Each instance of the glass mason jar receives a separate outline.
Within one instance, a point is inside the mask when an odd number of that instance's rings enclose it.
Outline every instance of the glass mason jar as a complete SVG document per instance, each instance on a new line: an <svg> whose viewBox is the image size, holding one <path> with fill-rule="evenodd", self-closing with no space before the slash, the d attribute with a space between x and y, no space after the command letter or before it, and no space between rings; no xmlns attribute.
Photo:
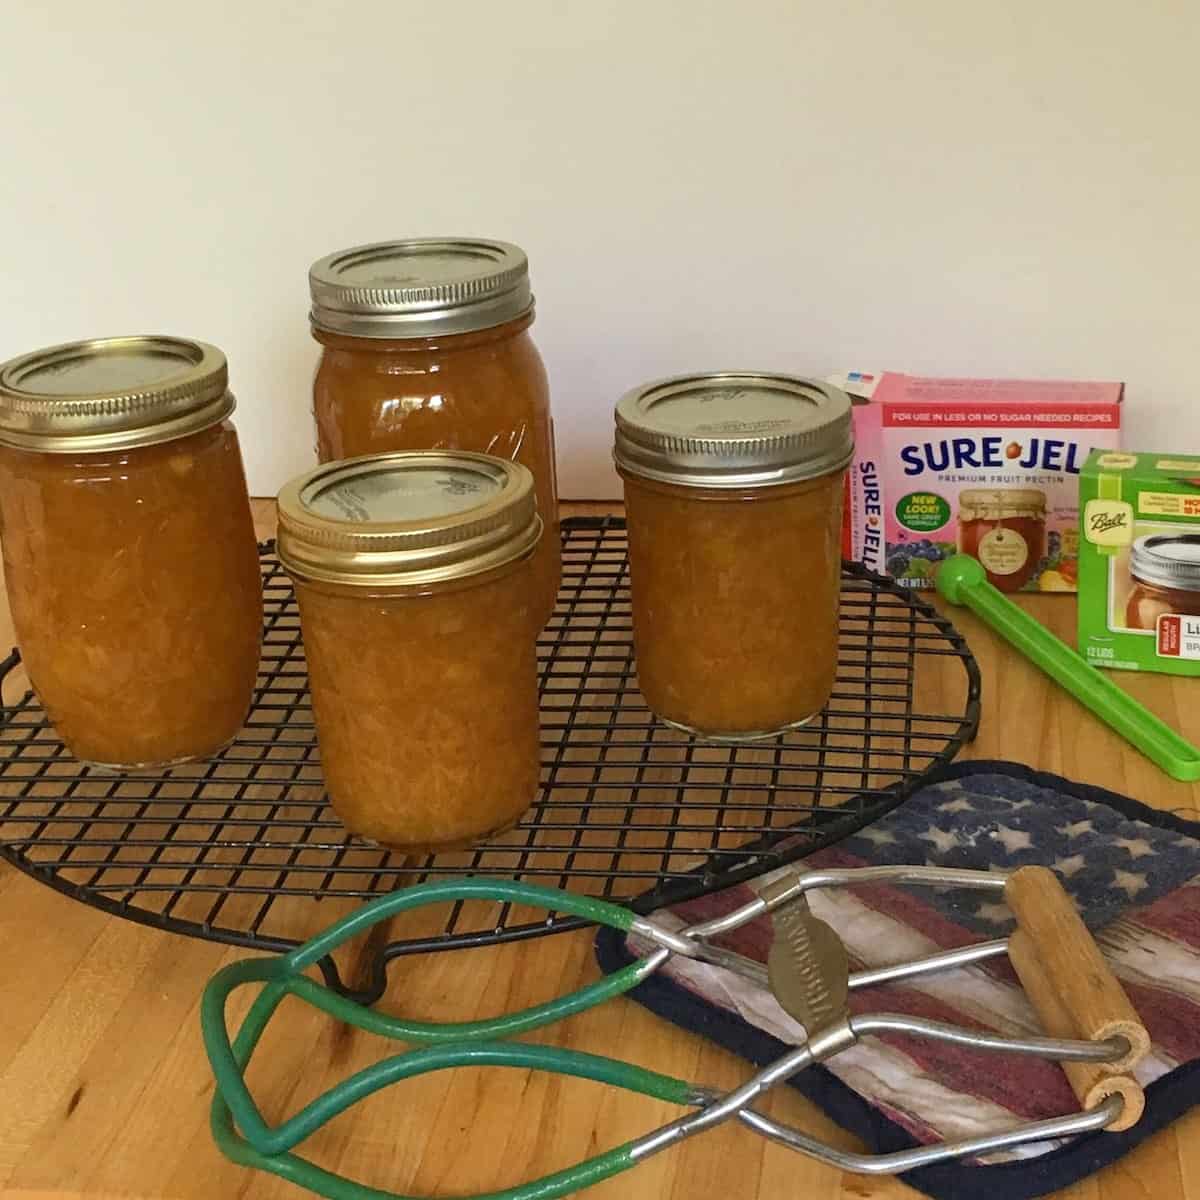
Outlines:
<svg viewBox="0 0 1200 1200"><path fill-rule="evenodd" d="M347 829L371 842L410 853L459 847L512 826L535 799L539 781L540 742L536 644L539 599L534 560L542 530L531 473L523 466L482 454L427 451L368 456L323 466L288 484L279 494L279 556L295 582L324 777L332 805Z"/></svg>
<svg viewBox="0 0 1200 1200"><path fill-rule="evenodd" d="M248 712L258 667L262 622L261 575L237 432L228 418L234 407L224 354L205 343L166 337L129 337L72 343L23 356L0 367L0 519L7 590L16 633L30 681L64 743L79 760L118 769L158 766L213 755L233 739Z"/></svg>
<svg viewBox="0 0 1200 1200"><path fill-rule="evenodd" d="M314 380L314 411L319 462L407 449L440 449L482 452L522 463L533 473L539 510L547 530L535 556L534 571L539 590L539 619L543 625L554 609L560 578L560 551L553 434L548 383L544 366L529 332L535 314L526 255L514 244L480 239L415 239L354 248L320 259L310 270L312 336L324 347Z"/></svg>
<svg viewBox="0 0 1200 1200"><path fill-rule="evenodd" d="M1025 488L965 489L959 496L959 550L979 560L989 581L1000 590L1011 593L1020 591L1037 571L1040 561L1046 553L1046 494L1039 489Z"/></svg>
<svg viewBox="0 0 1200 1200"><path fill-rule="evenodd" d="M783 375L723 373L675 377L632 390L616 406L615 462L624 481L638 679L648 706L665 722L705 736L743 739L769 736L811 720L829 701L837 670L841 519L845 470L852 453L850 402L845 393L828 385Z"/></svg>
<svg viewBox="0 0 1200 1200"><path fill-rule="evenodd" d="M1200 534L1146 536L1135 540L1130 553L1129 570L1132 586L1126 605L1126 624L1130 628L1156 632L1159 617L1169 614L1200 617Z"/></svg>

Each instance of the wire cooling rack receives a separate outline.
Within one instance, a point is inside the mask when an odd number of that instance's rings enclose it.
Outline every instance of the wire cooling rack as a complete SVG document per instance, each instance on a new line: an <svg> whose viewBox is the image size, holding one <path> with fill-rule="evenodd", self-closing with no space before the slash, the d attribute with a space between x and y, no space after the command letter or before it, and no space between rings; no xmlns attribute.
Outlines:
<svg viewBox="0 0 1200 1200"><path fill-rule="evenodd" d="M325 800L292 586L269 545L262 547L265 620L263 655L254 706L236 742L212 760L149 773L118 775L83 766L68 754L26 683L16 651L0 665L0 781L0 853L20 869L71 897L151 926L248 947L283 951L367 897L436 877L468 873L515 877L654 908L746 878L830 843L898 804L929 770L953 757L977 729L980 679L974 659L951 625L911 593L851 565L843 569L838 680L830 705L810 726L764 743L720 744L692 738L653 719L638 691L632 646L624 522L618 518L573 518L563 522L563 584L555 614L539 642L543 760L541 793L518 827L470 851L408 858L348 839ZM378 990L384 962L400 954L530 937L580 924L577 919L475 903L424 911L419 923L393 929L378 950L371 989Z"/></svg>

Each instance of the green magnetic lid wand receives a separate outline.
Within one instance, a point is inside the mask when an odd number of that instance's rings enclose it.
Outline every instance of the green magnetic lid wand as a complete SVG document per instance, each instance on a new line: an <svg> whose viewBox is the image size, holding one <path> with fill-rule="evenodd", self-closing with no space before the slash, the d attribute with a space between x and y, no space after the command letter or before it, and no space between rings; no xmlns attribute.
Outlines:
<svg viewBox="0 0 1200 1200"><path fill-rule="evenodd" d="M1173 778L1190 782L1200 780L1200 751L1110 680L1102 671L1086 662L1082 657L988 582L984 568L976 559L960 553L944 561L936 573L936 589L949 603L969 608L1015 648Z"/></svg>

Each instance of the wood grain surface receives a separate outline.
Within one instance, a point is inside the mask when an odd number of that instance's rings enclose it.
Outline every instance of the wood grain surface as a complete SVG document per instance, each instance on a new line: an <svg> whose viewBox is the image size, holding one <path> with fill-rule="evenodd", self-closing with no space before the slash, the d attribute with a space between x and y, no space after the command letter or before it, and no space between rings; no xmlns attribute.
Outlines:
<svg viewBox="0 0 1200 1200"><path fill-rule="evenodd" d="M140 927L65 899L0 862L0 1195L18 1200L119 1197L134 1200L294 1199L303 1193L285 1183L225 1163L209 1139L207 1115L212 1086L199 1035L198 998L209 975L242 952ZM518 1184L636 1136L677 1114L671 1106L585 1082L507 1071L466 1070L418 1080L381 1094L335 1120L305 1146L316 1161L371 1185L407 1194L459 1196ZM981 735L963 756L1009 758L1128 793L1154 806L1196 818L1200 788L1171 781L962 611L952 615L978 659L985 679ZM589 1200L824 1200L915 1195L903 1183L841 1174L729 1123L588 1192ZM387 1006L410 1015L464 1021L543 1000L597 978L588 932L578 932L507 946L406 959L393 965ZM267 1116L278 1117L381 1055L384 1044L287 1000L255 1060L250 1079ZM649 1067L724 1088L747 1077L747 1064L696 1037L674 1029L631 1002L618 1000L537 1034L544 1041L628 1058ZM1062 1194L1088 1200L1200 1198L1200 1116L1192 1115L1154 1137L1124 1161ZM1148 675L1118 675L1118 683L1194 741L1200 741L1199 684ZM855 1144L798 1096L781 1087L764 1108L837 1145ZM1058 634L1073 640L1074 605L1069 598L1047 595L1022 602ZM272 532L272 505L256 501L261 534ZM6 608L0 611L0 645L12 639ZM239 1020L246 1001L235 996L230 1019ZM575 506L567 511L608 511L607 506Z"/></svg>

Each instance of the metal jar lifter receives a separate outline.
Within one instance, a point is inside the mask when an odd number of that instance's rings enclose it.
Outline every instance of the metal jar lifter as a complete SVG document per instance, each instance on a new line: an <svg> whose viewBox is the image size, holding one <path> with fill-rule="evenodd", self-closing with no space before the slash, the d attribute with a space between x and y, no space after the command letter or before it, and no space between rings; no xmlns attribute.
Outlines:
<svg viewBox="0 0 1200 1200"><path fill-rule="evenodd" d="M733 1118L771 1139L844 1170L875 1174L898 1173L950 1158L982 1155L1019 1144L1132 1127L1144 1111L1144 1096L1131 1071L1150 1049L1149 1034L1052 871L1028 866L1011 873L889 865L849 870L790 871L765 886L754 900L724 916L675 931L608 902L502 880L464 879L420 885L377 899L283 957L242 961L222 969L207 986L202 1003L203 1036L216 1081L211 1126L220 1149L234 1161L277 1174L333 1200L377 1200L388 1194L330 1173L291 1152L300 1141L360 1099L404 1078L454 1066L511 1066L585 1077L696 1109L652 1132L542 1179L488 1196L515 1200L550 1200L607 1178L686 1139ZM460 1024L418 1022L375 1013L303 974L344 942L397 913L436 903L471 899L509 902L578 916L637 935L655 946L647 956L567 996L496 1018ZM901 1033L1002 1053L1040 1056L1060 1062L1080 1103L1080 1111L989 1135L875 1156L838 1150L754 1108L767 1090L873 1034ZM632 989L676 954L717 964L769 987L784 1010L805 1027L807 1039L730 1092L722 1092L617 1060L567 1049L506 1041ZM846 949L832 928L811 913L806 894L815 889L878 882L1001 891L1018 922L1013 935L901 964L851 973ZM360 1029L417 1045L347 1078L276 1127L268 1126L246 1086L243 1073L274 1010L289 993ZM1007 953L1045 1029L1045 1036L1006 1038L941 1022L884 1013L851 1015L849 991L965 965ZM766 967L714 945L713 940L766 913L773 913L774 939ZM224 1019L227 998L237 987L253 981L265 984L232 1043Z"/></svg>

